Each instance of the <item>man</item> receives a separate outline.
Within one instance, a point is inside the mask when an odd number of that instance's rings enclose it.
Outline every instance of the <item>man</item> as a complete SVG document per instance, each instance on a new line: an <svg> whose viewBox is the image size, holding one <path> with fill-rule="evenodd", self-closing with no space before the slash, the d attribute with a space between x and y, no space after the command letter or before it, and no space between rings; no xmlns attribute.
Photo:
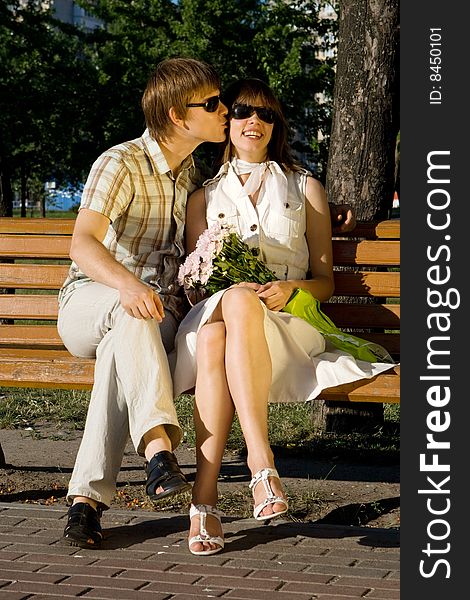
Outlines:
<svg viewBox="0 0 470 600"><path fill-rule="evenodd" d="M184 253L183 237L186 198L196 186L194 164L190 154L204 141L220 142L225 139L227 109L219 100L220 84L218 76L210 65L193 59L175 58L161 62L150 78L141 101L147 128L142 137L116 146L103 153L93 165L84 189L72 239L70 254L72 262L69 275L60 292L58 328L65 345L74 356L96 357L94 383L83 436L69 485L67 499L70 505L64 538L71 545L90 548L99 547L102 539L100 521L101 511L110 507L126 443L130 435L137 452L146 459L146 492L153 501L187 490L190 486L179 467L173 451L182 438L173 402L173 391L167 355L172 349L177 326L184 314L184 298L176 282L178 268Z"/></svg>

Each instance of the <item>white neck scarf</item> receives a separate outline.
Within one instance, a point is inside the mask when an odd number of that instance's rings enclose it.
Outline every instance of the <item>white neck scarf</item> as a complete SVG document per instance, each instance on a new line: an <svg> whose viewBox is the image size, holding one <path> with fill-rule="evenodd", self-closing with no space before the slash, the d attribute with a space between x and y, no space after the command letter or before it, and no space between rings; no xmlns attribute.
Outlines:
<svg viewBox="0 0 470 600"><path fill-rule="evenodd" d="M245 192L249 195L254 195L260 188L263 182L263 178L268 170L268 162L256 163L251 163L234 157L232 160L232 164L235 172L238 175L250 173L249 177L243 185Z"/></svg>
<svg viewBox="0 0 470 600"><path fill-rule="evenodd" d="M245 191L248 195L253 195L264 184L266 194L268 195L270 203L277 203L279 209L287 203L287 179L278 166L270 161L266 161L261 163L251 163L234 157L231 162L234 171L238 175L249 173L251 174L243 187ZM269 168L271 163L274 168Z"/></svg>

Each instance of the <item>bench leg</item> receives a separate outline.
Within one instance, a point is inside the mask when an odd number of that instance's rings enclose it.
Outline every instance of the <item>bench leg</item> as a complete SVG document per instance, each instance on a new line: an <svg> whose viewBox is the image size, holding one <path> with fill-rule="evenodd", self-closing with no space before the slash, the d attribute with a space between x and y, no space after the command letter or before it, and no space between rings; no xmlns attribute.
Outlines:
<svg viewBox="0 0 470 600"><path fill-rule="evenodd" d="M6 462L4 453L0 443L0 468L6 466Z"/></svg>

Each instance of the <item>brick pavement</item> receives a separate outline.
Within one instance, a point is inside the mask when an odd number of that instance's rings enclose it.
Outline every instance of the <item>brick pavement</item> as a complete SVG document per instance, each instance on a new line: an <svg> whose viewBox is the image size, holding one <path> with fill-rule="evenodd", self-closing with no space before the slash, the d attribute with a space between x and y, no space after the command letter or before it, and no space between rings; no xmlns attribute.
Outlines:
<svg viewBox="0 0 470 600"><path fill-rule="evenodd" d="M226 540L224 552L208 557L197 557L190 554L186 545L188 519L186 515L160 512L108 510L103 517L105 539L102 550L84 550L63 545L61 540L66 514L64 508L0 502L0 600L71 598L129 600L196 600L210 598L221 598L229 600L351 600L360 598L368 600L394 600L399 598L399 532L395 529L358 528L278 520L267 526L250 519L225 517L223 521Z"/></svg>

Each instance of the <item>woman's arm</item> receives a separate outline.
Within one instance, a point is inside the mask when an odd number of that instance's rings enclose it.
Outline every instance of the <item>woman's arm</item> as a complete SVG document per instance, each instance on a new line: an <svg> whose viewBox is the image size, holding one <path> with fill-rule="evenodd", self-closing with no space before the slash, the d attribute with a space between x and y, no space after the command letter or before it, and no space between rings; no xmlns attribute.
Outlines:
<svg viewBox="0 0 470 600"><path fill-rule="evenodd" d="M188 254L195 250L197 240L203 231L207 228L205 195L204 188L199 188L190 195L187 202L186 212L185 241L187 255Z"/></svg>
<svg viewBox="0 0 470 600"><path fill-rule="evenodd" d="M308 177L306 185L306 236L309 253L309 261L312 278L308 280L292 280L271 282L261 287L258 294L265 302L268 308L272 310L281 310L287 303L294 290L300 287L309 291L317 300L324 301L331 297L334 289L330 210L328 205L324 188L320 182L312 177Z"/></svg>
<svg viewBox="0 0 470 600"><path fill-rule="evenodd" d="M307 177L306 196L307 200L306 209L306 235L309 252L309 260L312 279L295 286L307 288L319 301L324 301L330 298L334 290L332 241L332 234L330 212L324 187L320 182L312 177Z"/></svg>

